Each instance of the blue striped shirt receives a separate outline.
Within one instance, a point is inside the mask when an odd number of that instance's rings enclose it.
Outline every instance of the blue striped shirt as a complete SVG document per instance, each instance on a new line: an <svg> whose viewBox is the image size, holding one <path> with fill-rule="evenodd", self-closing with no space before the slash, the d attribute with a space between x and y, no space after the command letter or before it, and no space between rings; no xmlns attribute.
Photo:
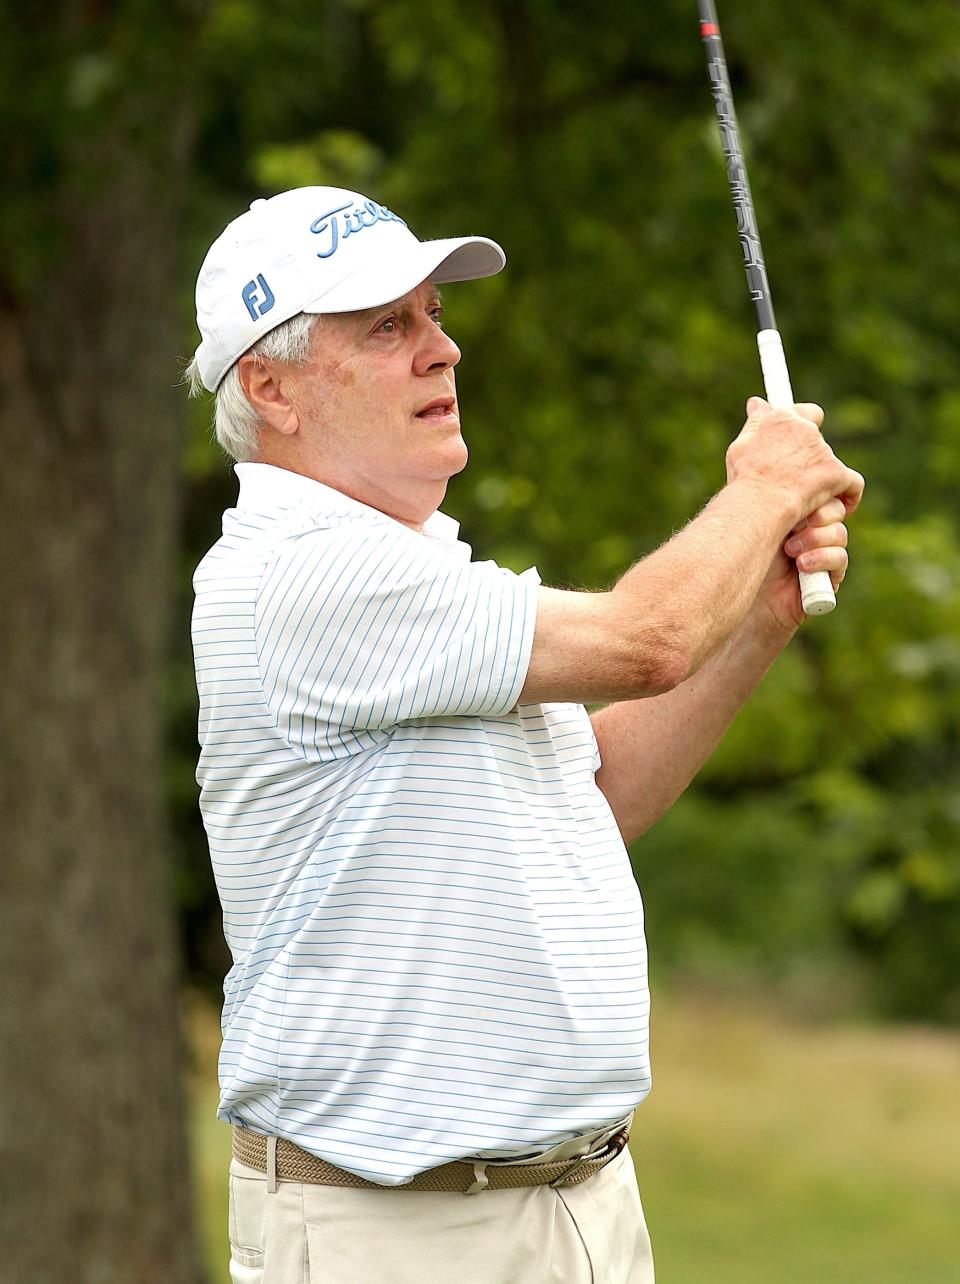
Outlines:
<svg viewBox="0 0 960 1284"><path fill-rule="evenodd" d="M586 710L574 704L517 704L532 648L539 575L473 561L452 520L436 512L420 533L312 479L263 464L241 464L239 505L224 514L223 534L197 567L192 631L199 696L200 801L233 964L224 984L219 1117L286 1138L329 1161L382 1185L403 1183L420 1171L466 1156L500 1158L535 1153L628 1113L649 1090L646 960L641 901L614 818L594 779L600 757Z"/></svg>

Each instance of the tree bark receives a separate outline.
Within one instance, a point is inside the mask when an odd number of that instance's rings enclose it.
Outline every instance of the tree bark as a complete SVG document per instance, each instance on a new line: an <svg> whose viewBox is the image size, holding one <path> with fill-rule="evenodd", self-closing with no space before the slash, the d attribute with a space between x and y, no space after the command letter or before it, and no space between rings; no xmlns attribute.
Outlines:
<svg viewBox="0 0 960 1284"><path fill-rule="evenodd" d="M0 297L0 430L5 447L0 479L0 603L2 810L0 878L0 1112L0 1237L4 1284L195 1284L202 1279L192 1226L177 1000L177 969L163 803L161 687L177 525L182 414L177 397L175 265L180 200L191 154L192 108L174 58L184 58L172 24L193 30L196 16L170 10L170 30L140 36L144 51L114 73L114 93L53 125L57 69L68 86L89 45L115 48L136 22L120 5L51 7L43 27L24 25L17 34L37 85L49 94L39 145L56 163L9 175L13 160L0 163L38 217L7 221L4 261L18 265Z"/></svg>

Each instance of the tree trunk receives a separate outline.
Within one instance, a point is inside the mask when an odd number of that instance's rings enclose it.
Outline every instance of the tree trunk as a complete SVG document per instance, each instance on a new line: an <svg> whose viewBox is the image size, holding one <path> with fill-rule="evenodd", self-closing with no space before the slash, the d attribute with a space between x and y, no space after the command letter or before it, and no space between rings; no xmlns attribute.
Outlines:
<svg viewBox="0 0 960 1284"><path fill-rule="evenodd" d="M48 134L35 140L54 157L53 177L40 164L11 176L34 218L8 219L3 261L15 264L0 297L0 424L5 456L0 478L0 603L2 810L0 881L0 1109L0 1235L3 1284L195 1284L202 1279L192 1228L177 1001L177 973L162 792L162 677L177 521L181 412L177 404L175 262L180 195L191 149L191 109L182 85L160 58L178 53L169 31L105 80L114 92L55 121L57 73L71 86L96 21L96 47L115 48L135 30L135 16L108 5L46 11L42 27L17 32L37 97L45 86ZM16 164L0 160L2 178Z"/></svg>

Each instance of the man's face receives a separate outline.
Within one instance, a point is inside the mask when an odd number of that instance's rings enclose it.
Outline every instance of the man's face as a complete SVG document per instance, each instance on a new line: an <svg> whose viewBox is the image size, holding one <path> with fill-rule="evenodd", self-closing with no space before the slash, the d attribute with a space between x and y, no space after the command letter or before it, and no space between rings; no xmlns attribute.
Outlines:
<svg viewBox="0 0 960 1284"><path fill-rule="evenodd" d="M441 328L442 309L436 287L427 281L397 301L368 311L326 316L314 334L312 360L288 385L300 422L299 463L309 465L310 474L410 524L418 525L441 503L449 477L464 469L468 452L461 433L453 370L461 352Z"/></svg>

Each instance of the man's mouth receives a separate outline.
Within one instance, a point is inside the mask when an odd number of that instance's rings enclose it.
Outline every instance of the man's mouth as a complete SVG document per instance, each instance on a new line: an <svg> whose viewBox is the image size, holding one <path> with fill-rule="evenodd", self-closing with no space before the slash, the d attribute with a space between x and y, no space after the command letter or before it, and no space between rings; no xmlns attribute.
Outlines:
<svg viewBox="0 0 960 1284"><path fill-rule="evenodd" d="M455 404L455 399L452 395L434 399L416 413L415 417L423 419L439 419L444 418L453 413L453 408Z"/></svg>

